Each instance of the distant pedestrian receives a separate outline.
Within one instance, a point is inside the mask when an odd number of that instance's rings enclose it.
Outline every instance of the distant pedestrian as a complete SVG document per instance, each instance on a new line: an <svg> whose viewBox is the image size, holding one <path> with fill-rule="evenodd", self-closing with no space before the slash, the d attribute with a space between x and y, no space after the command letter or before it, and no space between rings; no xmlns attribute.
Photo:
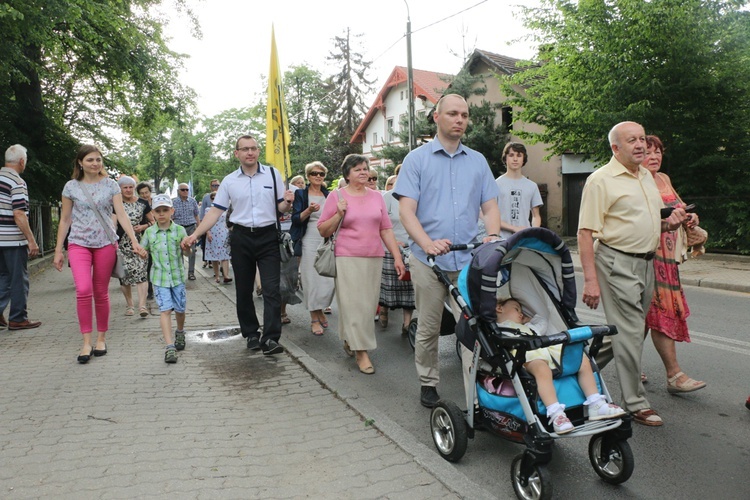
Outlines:
<svg viewBox="0 0 750 500"><path fill-rule="evenodd" d="M226 224L226 212L223 212L218 221L204 236L206 241L204 253L206 260L212 263L215 281L216 283L220 283L220 270L224 277L223 280L224 284L228 284L232 282L229 273L229 261L231 254L229 240L229 229ZM210 193L208 209L213 203L216 193Z"/></svg>
<svg viewBox="0 0 750 500"><path fill-rule="evenodd" d="M42 324L38 321L29 321L27 313L27 303L29 291L28 259L38 256L39 248L28 223L29 203L27 184L21 177L27 165L27 149L17 143L9 147L5 153L5 165L0 171L0 329L8 326L8 330L17 330L37 328ZM11 305L7 322L3 314L9 303Z"/></svg>
<svg viewBox="0 0 750 500"><path fill-rule="evenodd" d="M199 216L200 212L198 205L195 199L189 196L189 186L185 183L178 184L178 196L172 200L174 211L174 221L185 228L188 236L192 234L200 222ZM188 280L195 280L195 243L192 244L188 258Z"/></svg>
<svg viewBox="0 0 750 500"><path fill-rule="evenodd" d="M205 214L212 205L213 203L213 194L214 196L220 185L220 181L217 179L212 179L210 182L210 192L205 194L200 204L199 217L201 221L204 218ZM202 252L203 268L209 267L210 260L206 258L206 234L200 240L200 245Z"/></svg>
<svg viewBox="0 0 750 500"><path fill-rule="evenodd" d="M62 193L62 210L58 228L57 241L53 264L58 271L62 271L64 258L63 245L69 230L68 257L76 289L77 312L83 345L77 362L84 364L93 356L102 356L107 353L106 336L109 326L110 307L109 292L109 282L116 260L117 246L110 242L117 237L111 215L114 209L117 220L130 240L134 252L139 254L142 250L123 206L121 191L117 183L108 177L104 168L102 154L96 146L86 145L80 147L75 159L72 179L66 183ZM98 335L94 346L90 343L95 309Z"/></svg>
<svg viewBox="0 0 750 500"><path fill-rule="evenodd" d="M506 173L495 179L499 189L498 204L501 215L501 236L506 239L516 232L529 227L541 227L541 222L540 208L543 203L537 184L522 174L522 169L528 161L528 156L526 148L523 144L516 142L509 142L503 149L502 160L506 167Z"/></svg>
<svg viewBox="0 0 750 500"><path fill-rule="evenodd" d="M139 197L148 203L149 207L151 206L152 190L150 184L145 182L141 182L135 187ZM148 289L147 300L153 300L153 289L152 284L149 279L148 284ZM150 275L150 272L152 264L152 260L150 256L149 257L147 267L147 275ZM144 214L141 224L143 224L149 221L148 217Z"/></svg>
<svg viewBox="0 0 750 500"><path fill-rule="evenodd" d="M281 309L280 276L281 258L276 224L278 212L287 213L292 209L293 191L284 189L282 176L275 168L260 164L258 160L260 152L257 141L253 136L245 135L237 139L234 154L240 163L240 168L224 177L213 204L196 230L183 241L183 247L193 245L198 238L214 226L223 212L231 205L233 209L229 219L232 224L231 248L232 266L235 272L237 313L243 337L247 338L247 348L254 350L262 349L264 355L274 355L283 352L283 347L278 344L281 334ZM264 304L262 337L252 295L257 265L260 274Z"/></svg>
<svg viewBox="0 0 750 500"><path fill-rule="evenodd" d="M165 194L154 195L152 210L155 214L156 224L146 230L141 241L143 247L142 258L147 258L147 252L151 255L153 262L151 277L154 287L154 295L160 311L160 323L163 337L166 347L164 359L166 363L177 363L177 351L185 349L186 345L184 326L186 306L186 293L184 275L183 251L181 247L182 240L187 237L186 229L171 220L174 212L171 199ZM172 338L171 314L174 310L176 322L176 329Z"/></svg>

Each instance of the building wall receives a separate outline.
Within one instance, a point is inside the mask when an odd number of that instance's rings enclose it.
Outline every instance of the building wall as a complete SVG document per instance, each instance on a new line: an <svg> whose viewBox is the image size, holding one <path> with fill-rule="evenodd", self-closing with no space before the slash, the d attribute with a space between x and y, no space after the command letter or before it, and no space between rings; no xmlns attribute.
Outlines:
<svg viewBox="0 0 750 500"><path fill-rule="evenodd" d="M547 188L546 211L546 226L559 234L563 234L563 195L562 160L559 155L552 156L548 161L543 159L549 154L546 144L538 143L532 145L521 139L514 133L519 130L534 132L541 130L540 125L515 122L509 140L525 143L528 153L528 161L523 171L526 176L538 184L546 184ZM480 61L475 67L471 74L481 74L485 76L483 84L478 82L475 86L486 85L487 91L484 96L473 96L468 100L474 104L480 104L483 99L495 103L502 103L508 98L501 91L497 78L492 75L488 66ZM497 125L502 122L501 110L498 110Z"/></svg>

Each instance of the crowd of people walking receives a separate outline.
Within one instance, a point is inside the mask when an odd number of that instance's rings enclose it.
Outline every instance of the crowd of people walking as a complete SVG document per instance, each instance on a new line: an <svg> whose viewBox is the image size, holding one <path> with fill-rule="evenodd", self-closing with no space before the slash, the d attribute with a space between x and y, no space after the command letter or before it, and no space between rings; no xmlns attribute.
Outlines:
<svg viewBox="0 0 750 500"><path fill-rule="evenodd" d="M335 296L338 310L338 335L346 354L353 357L360 373L376 373L371 354L377 347L376 322L387 328L391 311L402 309L401 333L406 334L415 311L420 315L415 340L415 368L421 387L419 398L422 405L433 408L438 401L439 370L437 344L446 299L457 318L459 309L433 274L427 259L431 255L452 281L471 259L470 251L449 252L452 243L503 239L524 228L542 225L540 191L522 172L530 157L523 143L508 142L501 156L507 172L495 179L484 156L461 143L470 117L468 105L460 95L445 95L439 100L433 113L438 132L434 139L410 152L378 191L379 176L364 155L348 154L341 165L341 180L336 189L328 189L329 169L319 161L310 162L287 186L278 170L260 163L258 141L248 134L237 139L234 154L240 166L222 180L214 179L200 204L189 195L189 184L179 184L175 199L153 193L150 185L123 174L116 182L107 176L102 153L96 146L82 145L75 158L71 180L65 183L53 265L62 272L66 250L76 292L76 308L82 341L78 363L106 355L110 313L109 282L117 263L125 270L120 280L127 316L150 316L147 300L154 298L160 310L166 362L174 363L185 344L186 278L195 281L195 244L201 242L204 265L211 265L215 283L231 284L235 275L238 320L248 348L270 356L281 353L282 324L291 323L286 307L300 302L309 315L311 335L323 336L329 328L328 314ZM698 215L688 212L661 166L665 145L635 122L622 122L609 131L612 159L588 177L583 193L579 221L578 244L584 277L583 303L593 309L602 303L608 323L617 324L620 334L606 341L596 360L602 368L614 359L623 399L622 405L640 425L659 426L664 422L645 397L641 357L645 336L649 333L666 371L667 390L673 394L693 392L707 385L686 375L677 359L675 342L691 342L686 321L690 313L679 278L679 264L688 257L685 231L698 225ZM18 144L7 150L0 183L19 195L2 201L1 208L14 214L15 229L0 228L1 307L12 304L8 322L0 315L0 325L15 329L38 327L25 313L28 288L25 260L39 251L23 215L29 199L22 178L26 160L26 150ZM324 277L314 267L319 247L335 234L335 277ZM263 318L258 319L252 299L257 272L262 286ZM294 256L284 259L279 245L282 232L290 233ZM466 382L472 354L462 346L462 361ZM658 216L662 206L674 209L667 218ZM453 206L453 217L445 217L445 206ZM171 331L172 312L178 329ZM183 256L189 258L185 276Z"/></svg>

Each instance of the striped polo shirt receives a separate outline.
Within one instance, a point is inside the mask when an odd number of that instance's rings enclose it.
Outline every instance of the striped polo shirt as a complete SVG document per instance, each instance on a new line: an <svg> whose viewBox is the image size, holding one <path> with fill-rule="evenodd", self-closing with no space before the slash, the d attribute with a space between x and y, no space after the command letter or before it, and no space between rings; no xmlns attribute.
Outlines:
<svg viewBox="0 0 750 500"><path fill-rule="evenodd" d="M23 210L28 218L29 206L29 201L27 187L26 183L15 170L8 167L2 167L0 170L0 246L7 247L14 247L27 245L28 243L24 235L15 223L14 214L14 210Z"/></svg>

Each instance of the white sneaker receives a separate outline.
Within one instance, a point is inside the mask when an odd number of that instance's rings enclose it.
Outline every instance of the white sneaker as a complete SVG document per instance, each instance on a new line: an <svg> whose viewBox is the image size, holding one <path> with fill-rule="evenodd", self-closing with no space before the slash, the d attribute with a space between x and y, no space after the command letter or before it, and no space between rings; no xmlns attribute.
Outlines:
<svg viewBox="0 0 750 500"><path fill-rule="evenodd" d="M550 417L550 421L553 426L554 432L558 434L565 434L570 432L574 429L573 425L566 415L564 411L561 411Z"/></svg>
<svg viewBox="0 0 750 500"><path fill-rule="evenodd" d="M625 415L626 413L623 409L616 405L611 403L607 403L605 398L601 398L598 402L588 405L588 420L591 421L614 418L617 418Z"/></svg>

